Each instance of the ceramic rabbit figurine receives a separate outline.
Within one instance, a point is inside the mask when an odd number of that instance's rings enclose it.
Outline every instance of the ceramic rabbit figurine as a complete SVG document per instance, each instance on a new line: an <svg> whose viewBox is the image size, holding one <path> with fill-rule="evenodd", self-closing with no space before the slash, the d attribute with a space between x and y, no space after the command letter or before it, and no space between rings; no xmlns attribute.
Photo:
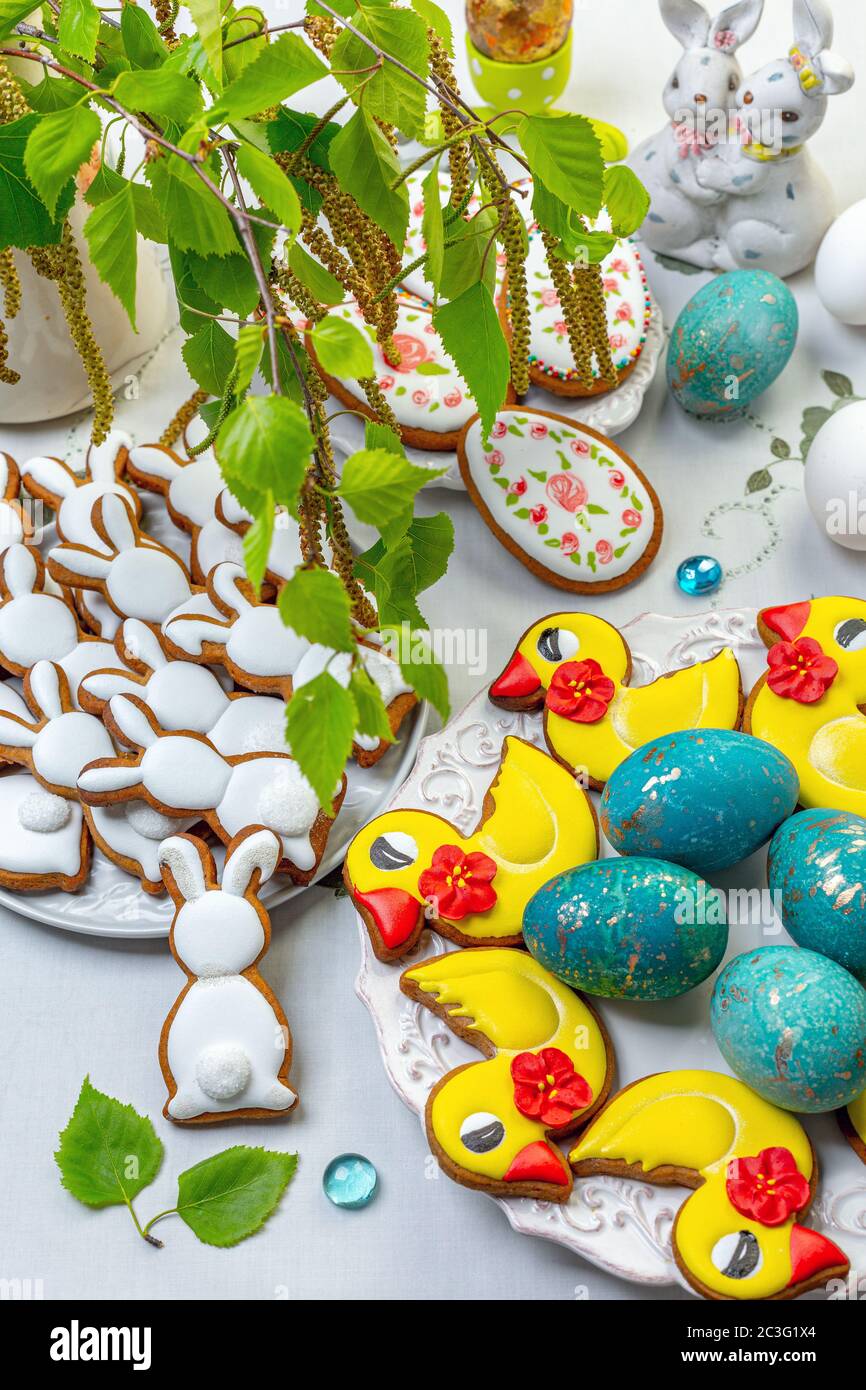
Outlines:
<svg viewBox="0 0 866 1390"><path fill-rule="evenodd" d="M648 248L697 265L712 266L715 252L715 214L723 195L698 181L698 174L717 142L726 136L727 113L734 108L742 74L735 52L754 33L762 14L764 0L735 0L713 19L696 0L659 0L662 19L684 50L663 92L663 104L672 122L637 148L627 161L650 193L651 207L640 234Z"/></svg>
<svg viewBox="0 0 866 1390"><path fill-rule="evenodd" d="M834 215L832 191L828 180L805 146L824 120L828 97L848 91L855 78L847 61L828 50L833 36L833 20L826 0L793 0L793 43L787 57L767 64L745 80L737 96L740 139L701 163L695 174L701 186L725 195L725 201L715 210L718 241L712 264L721 269L763 268L785 278L811 264Z"/></svg>
<svg viewBox="0 0 866 1390"><path fill-rule="evenodd" d="M179 1123L203 1123L236 1118L273 1118L294 1108L298 1096L286 1085L291 1058L291 1037L283 1010L256 968L271 942L268 914L258 898L258 888L272 876L280 855L279 841L269 830L253 825L234 838L229 846L220 886L212 853L203 842L192 836L178 835L165 840L158 850L164 881L177 909L170 933L171 951L189 979L163 1026L160 1042L160 1061L169 1095L163 1114Z"/></svg>

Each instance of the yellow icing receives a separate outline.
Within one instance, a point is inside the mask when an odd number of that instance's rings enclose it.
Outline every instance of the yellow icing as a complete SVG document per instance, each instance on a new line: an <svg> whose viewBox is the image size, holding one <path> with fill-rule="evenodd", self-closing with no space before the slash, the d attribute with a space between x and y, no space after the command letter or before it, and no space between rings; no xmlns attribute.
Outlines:
<svg viewBox="0 0 866 1390"><path fill-rule="evenodd" d="M460 919L455 925L467 937L478 940L520 934L524 905L536 890L563 869L592 860L597 856L597 831L589 801L570 773L544 752L513 736L505 739L498 778L489 793L496 807L481 827L468 836L461 835L451 823L431 813L409 809L388 811L365 826L350 844L346 860L348 876L354 890L365 894L380 888L400 888L421 900L418 877L430 866L435 850L445 844L456 844L468 852L481 851L497 862L497 872L492 882L497 901L489 911ZM411 835L418 847L418 858L411 866L393 870L378 869L370 860L370 849L375 839L396 831Z"/></svg>
<svg viewBox="0 0 866 1390"><path fill-rule="evenodd" d="M775 694L765 682L751 706L751 732L775 745L793 761L800 778L800 802L806 807L829 807L862 815L866 814L866 723L858 708L866 702L866 649L852 651L839 646L833 634L840 623L853 618L866 619L866 602L836 595L811 600L808 619L795 640L805 637L817 639L825 653L839 664L838 674L824 695L811 705Z"/></svg>
<svg viewBox="0 0 866 1390"><path fill-rule="evenodd" d="M453 1071L439 1087L431 1106L431 1125L437 1142L454 1164L479 1177L501 1181L521 1148L545 1138L545 1125L520 1113L515 1106L511 1062L515 1054L551 1046L565 1052L597 1096L603 1088L608 1067L604 1039L593 1014L573 991L550 975L526 952L502 948L490 948L479 951L457 951L405 972L405 976L446 1006L450 1015L484 1035L497 1049L496 1057ZM496 1116L505 1127L505 1138L495 1149L479 1154L467 1149L460 1137L461 1124L475 1113Z"/></svg>
<svg viewBox="0 0 866 1390"><path fill-rule="evenodd" d="M866 1144L866 1090L857 1099L848 1106L848 1114L851 1122L859 1138Z"/></svg>
<svg viewBox="0 0 866 1390"><path fill-rule="evenodd" d="M593 615L582 613L559 613L541 620L522 640L518 649L537 673L542 687L547 691L559 664L546 660L538 651L538 640L545 629L555 627L578 637L578 650L563 660L594 659L617 688L605 716L592 725L573 721L546 709L545 728L552 750L572 769L584 769L594 782L605 782L616 768L636 748L653 739L687 728L735 728L740 712L739 668L732 651L726 647L708 661L696 663L639 688L623 685L628 666L627 648L617 629Z"/></svg>
<svg viewBox="0 0 866 1390"><path fill-rule="evenodd" d="M676 1219L675 1238L680 1257L695 1280L719 1295L739 1299L764 1298L783 1291L791 1279L790 1239L795 1217L777 1227L767 1227L744 1216L731 1205L726 1192L727 1163L734 1157L754 1157L766 1148L779 1147L790 1150L800 1172L809 1180L812 1172L812 1152L807 1136L796 1117L769 1104L736 1079L710 1071L672 1071L648 1077L621 1092L593 1122L569 1155L572 1164L589 1159L619 1159L649 1171L667 1165L693 1170L704 1179L703 1185L684 1202ZM719 1240L739 1231L750 1231L760 1244L761 1265L750 1277L735 1279L725 1276L712 1260L712 1252Z"/></svg>

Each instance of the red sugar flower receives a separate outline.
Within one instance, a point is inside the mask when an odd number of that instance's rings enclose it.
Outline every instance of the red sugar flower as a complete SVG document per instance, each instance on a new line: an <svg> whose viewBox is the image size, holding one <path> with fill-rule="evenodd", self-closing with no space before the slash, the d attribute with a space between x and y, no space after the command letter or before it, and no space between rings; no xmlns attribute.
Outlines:
<svg viewBox="0 0 866 1390"><path fill-rule="evenodd" d="M792 642L780 641L769 649L767 660L769 668L767 684L773 692L783 698L791 698L801 703L812 704L821 698L833 682L838 672L838 665L834 659L825 655L819 642L811 638L800 638Z"/></svg>
<svg viewBox="0 0 866 1390"><path fill-rule="evenodd" d="M598 662L592 658L580 661L569 661L560 665L554 675L547 693L546 704L551 711L575 722L590 723L598 722L605 714L615 692L614 682L604 674Z"/></svg>
<svg viewBox="0 0 866 1390"><path fill-rule="evenodd" d="M478 852L465 853L457 845L442 845L433 853L431 867L423 871L419 879L419 889L424 900L435 900L437 913L448 920L458 920L468 915L490 910L496 902L496 893L490 884L497 871L496 863L485 854Z"/></svg>
<svg viewBox="0 0 866 1390"><path fill-rule="evenodd" d="M583 1110L592 1102L593 1092L586 1080L577 1072L570 1058L558 1048L548 1046L538 1053L524 1052L514 1057L511 1064L511 1075L515 1084L514 1101L519 1112L528 1118L537 1119L548 1128L558 1128L572 1121L576 1112Z"/></svg>
<svg viewBox="0 0 866 1390"><path fill-rule="evenodd" d="M729 1200L740 1214L767 1226L779 1226L807 1205L810 1199L810 1184L798 1169L794 1158L789 1150L779 1147L763 1149L757 1156L734 1159L729 1162L726 1175L726 1189Z"/></svg>

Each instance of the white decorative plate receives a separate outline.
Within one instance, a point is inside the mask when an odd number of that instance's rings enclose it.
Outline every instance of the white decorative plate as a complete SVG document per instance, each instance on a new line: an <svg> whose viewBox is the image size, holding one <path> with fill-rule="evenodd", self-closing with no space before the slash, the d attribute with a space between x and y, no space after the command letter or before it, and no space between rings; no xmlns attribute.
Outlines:
<svg viewBox="0 0 866 1390"><path fill-rule="evenodd" d="M515 1231L556 1241L592 1263L640 1284L684 1284L672 1259L669 1239L674 1215L687 1192L606 1176L577 1181L566 1205L495 1197ZM503 737L515 733L543 747L540 715L510 714L493 707L482 691L445 728L422 741L414 770L389 805L429 809L451 820L466 834L479 819L483 794L498 764ZM448 1070L481 1055L450 1032L440 1019L399 992L400 965L377 962L359 917L362 963L355 988L373 1017L386 1074L403 1102L422 1119L427 1093ZM726 1070L708 1024L712 979L678 1000L642 1004L597 1000L617 1053L617 1086L652 1072L681 1067ZM747 691L763 667L764 646L756 632L754 608L675 618L644 614L623 629L633 653L635 684L645 684L663 672L705 659L725 644L735 649ZM832 1115L805 1117L823 1174L809 1222L839 1242L855 1269L866 1264L866 1170L843 1138ZM770 932L758 924L731 927L728 955L788 939L778 922ZM721 887L766 888L764 850L715 880ZM415 961L456 947L427 931L412 956ZM605 843L602 854L614 853Z"/></svg>
<svg viewBox="0 0 866 1390"><path fill-rule="evenodd" d="M138 881L107 859L94 845L92 868L83 890L75 895L58 890L23 895L0 887L0 903L29 918L72 931L97 936L140 938L168 936L173 910L167 895L154 896L143 892ZM410 771L428 721L429 707L424 703L415 708L402 726L400 740L375 766L365 769L351 763L347 769L347 792L316 876L322 878L341 863L348 843L364 823L380 812ZM189 559L189 537L173 525L161 499L142 491L143 529L179 554L186 564ZM305 890L293 884L284 875L270 880L261 893L262 900L270 909ZM57 540L53 524L45 526L39 541L43 554ZM213 845L216 859L221 862L221 846Z"/></svg>

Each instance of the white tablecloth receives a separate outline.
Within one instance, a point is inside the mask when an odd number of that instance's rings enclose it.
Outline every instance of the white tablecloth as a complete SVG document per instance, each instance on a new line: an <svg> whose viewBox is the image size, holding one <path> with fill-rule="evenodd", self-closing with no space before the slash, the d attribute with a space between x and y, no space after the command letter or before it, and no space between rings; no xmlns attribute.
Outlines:
<svg viewBox="0 0 866 1390"><path fill-rule="evenodd" d="M183 980L165 945L78 938L0 911L0 1059L3 1071L0 1159L0 1278L40 1280L46 1298L466 1298L685 1297L673 1289L648 1294L591 1268L548 1243L514 1236L492 1203L450 1182L430 1164L419 1122L394 1098L382 1069L371 1022L352 989L359 954L353 910L327 888L314 888L277 913L266 975L283 1001L296 1041L292 1080L301 1094L301 1109L284 1125L184 1131L160 1119L164 1093L155 1054L160 1025ZM716 553L730 572L714 606L783 602L822 592L862 593L866 559L831 545L811 522L801 492L800 438L803 410L834 401L821 373L827 369L849 376L855 394L866 396L865 332L841 328L817 304L808 272L792 282L802 315L795 358L775 386L738 422L708 426L685 417L670 399L660 370L638 421L619 440L651 477L666 511L665 537L656 562L635 586L591 603L614 624L645 610L685 613L702 607L678 592L673 577L678 560L696 551ZM136 1203L142 1218L173 1204L177 1172L236 1141L299 1150L299 1174L266 1231L231 1251L206 1248L177 1220L163 1225L164 1251L141 1243L122 1208L90 1212L61 1188L51 1153L86 1072L96 1086L153 1116L167 1151L161 1174ZM577 0L574 72L568 106L619 123L635 141L663 122L659 93L678 50L648 0ZM464 494L438 492L423 499L424 511L447 507L456 522L457 548L448 576L424 601L434 627L469 622L487 629L489 679L509 655L515 638L539 614L557 609L561 599L499 548ZM830 172L842 207L866 194L866 174L858 132L866 119L866 37L860 0L836 0L837 46L860 69L860 86L833 103L814 147ZM185 392L176 336L167 342L141 376L138 399L120 402L118 422L142 441L157 436ZM341 1213L326 1202L319 1185L326 1161L343 1150L361 1150L377 1164L382 1184L378 1200L364 1213ZM21 459L36 452L81 454L87 423L63 420L48 426L4 429L0 446ZM767 0L767 17L742 58L755 66L788 50L790 6L783 0ZM648 256L648 273L668 326L703 278L665 272ZM773 462L772 438L785 438L795 461L772 464L773 486L748 494L748 478ZM455 708L477 690L485 678L456 668L449 673ZM329 96L323 84L316 103L324 110ZM444 0L456 20L458 0Z"/></svg>

